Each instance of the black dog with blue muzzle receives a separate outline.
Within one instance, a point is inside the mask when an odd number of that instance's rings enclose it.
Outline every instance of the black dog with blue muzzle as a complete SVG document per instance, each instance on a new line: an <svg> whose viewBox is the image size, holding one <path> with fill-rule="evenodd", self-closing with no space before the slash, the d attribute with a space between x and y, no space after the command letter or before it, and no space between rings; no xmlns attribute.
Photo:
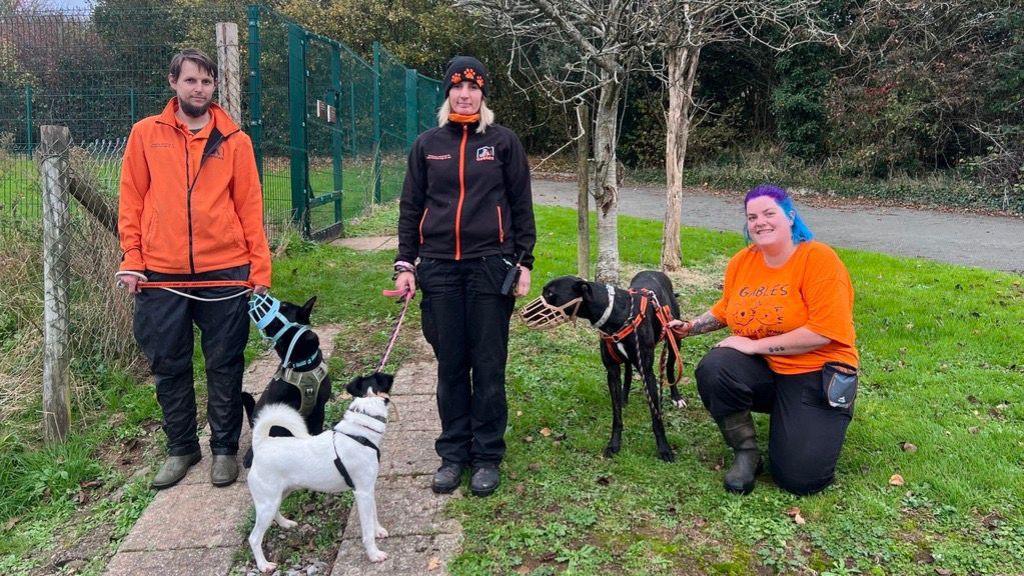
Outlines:
<svg viewBox="0 0 1024 576"><path fill-rule="evenodd" d="M249 316L264 338L272 342L275 350L281 359L281 363L257 403L251 394L243 392L243 403L250 426L263 406L276 403L287 404L300 412L311 435L319 434L323 429L326 402L331 398L331 383L317 334L310 327L310 316L316 300L315 295L301 306L275 298L267 294L254 294L249 303ZM291 436L286 430L276 427L271 430L271 436ZM251 466L252 452L250 447L242 462L247 468Z"/></svg>

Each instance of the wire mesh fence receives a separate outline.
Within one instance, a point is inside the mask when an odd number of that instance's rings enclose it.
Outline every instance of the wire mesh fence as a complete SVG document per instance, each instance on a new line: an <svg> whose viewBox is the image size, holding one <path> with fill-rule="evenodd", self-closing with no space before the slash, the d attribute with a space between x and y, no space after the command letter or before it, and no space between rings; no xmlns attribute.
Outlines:
<svg viewBox="0 0 1024 576"><path fill-rule="evenodd" d="M121 157L132 124L161 111L171 96L166 70L171 56L185 47L197 47L217 60L220 102L252 137L262 178L266 225L272 242L287 227L298 227L307 237L326 238L340 233L344 219L359 215L370 203L395 198L400 193L406 151L417 133L432 126L440 97L440 83L408 69L377 45L372 55L360 55L338 42L312 33L270 8L227 1L205 4L147 4L145 9L103 4L90 11L52 12L0 12L0 353L0 421L37 403L40 378L47 386L42 408L48 439L59 437L69 402L82 398L82 379L107 369L132 370L141 368L131 329L132 302L112 285L121 254L116 238L116 209ZM43 146L39 127L46 125L51 138L56 127L68 128L64 138Z"/></svg>
<svg viewBox="0 0 1024 576"><path fill-rule="evenodd" d="M40 379L44 382L43 406L44 429L49 440L63 437L57 431L66 429L67 409L73 399L82 399L89 376L111 370L131 371L140 367L139 356L131 331L131 303L126 294L112 289L112 279L121 258L116 238L116 202L114 198L125 139L74 143L69 136L48 146L36 145L34 161L28 164L35 170L42 227L23 222L1 228L0 262L4 270L0 299L5 303L0 311L0 335L4 343L0 361L0 420L36 401Z"/></svg>

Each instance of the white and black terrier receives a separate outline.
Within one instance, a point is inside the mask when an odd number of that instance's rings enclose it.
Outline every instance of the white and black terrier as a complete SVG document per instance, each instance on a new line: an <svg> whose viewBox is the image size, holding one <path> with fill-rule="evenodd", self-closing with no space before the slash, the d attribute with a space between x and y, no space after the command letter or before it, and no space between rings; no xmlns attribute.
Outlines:
<svg viewBox="0 0 1024 576"><path fill-rule="evenodd" d="M370 561L381 562L388 556L376 546L376 538L385 538L389 534L378 522L375 500L375 485L379 470L380 444L385 431L388 413L389 394L394 377L380 372L354 379L345 389L354 398L341 420L332 430L313 435L307 432L306 423L292 407L282 404L267 404L260 410L253 432L253 459L247 482L256 512L256 521L248 540L258 567L263 572L273 571L277 565L267 561L262 549L263 538L272 521L284 528L293 528L297 523L284 517L278 512L282 501L290 492L299 489L335 493L350 489L354 492L361 527L363 544ZM270 430L276 426L286 430L294 437L273 437Z"/></svg>

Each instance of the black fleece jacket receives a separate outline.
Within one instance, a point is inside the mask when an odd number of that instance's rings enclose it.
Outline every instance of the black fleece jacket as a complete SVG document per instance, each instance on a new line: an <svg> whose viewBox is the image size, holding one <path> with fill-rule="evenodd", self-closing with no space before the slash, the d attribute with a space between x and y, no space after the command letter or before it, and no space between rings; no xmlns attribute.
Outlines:
<svg viewBox="0 0 1024 576"><path fill-rule="evenodd" d="M458 260L499 254L514 257L521 255L524 267L532 268L536 234L528 163L523 147L515 134L503 126L491 124L483 135L476 133L477 124L450 123L425 132L416 139L408 158L408 166L401 198L398 228L399 247L396 261L415 262L417 256Z"/></svg>

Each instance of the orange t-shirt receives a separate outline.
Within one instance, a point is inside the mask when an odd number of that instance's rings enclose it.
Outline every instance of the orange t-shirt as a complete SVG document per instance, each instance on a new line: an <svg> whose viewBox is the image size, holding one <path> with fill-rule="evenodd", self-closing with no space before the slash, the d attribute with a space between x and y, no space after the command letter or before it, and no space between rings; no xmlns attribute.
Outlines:
<svg viewBox="0 0 1024 576"><path fill-rule="evenodd" d="M798 244L796 250L781 268L771 268L766 264L759 249L752 245L738 252L730 261L726 270L722 297L711 309L711 313L730 328L737 335L755 339L778 335L804 327L832 341L815 351L793 355L764 355L772 371L783 374L796 374L820 370L826 362L839 361L854 366L858 365L853 318L854 293L848 272L836 253L828 246L815 240Z"/></svg>

